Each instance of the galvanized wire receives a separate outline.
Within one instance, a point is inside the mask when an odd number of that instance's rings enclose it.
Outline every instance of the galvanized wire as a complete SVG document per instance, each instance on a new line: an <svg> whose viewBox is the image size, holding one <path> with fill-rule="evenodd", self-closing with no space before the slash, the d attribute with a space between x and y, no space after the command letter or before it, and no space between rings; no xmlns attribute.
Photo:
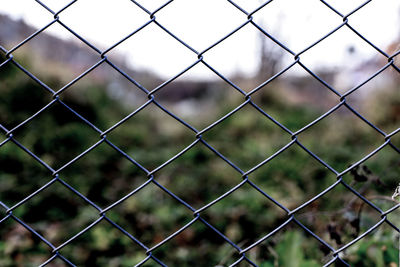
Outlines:
<svg viewBox="0 0 400 267"><path fill-rule="evenodd" d="M253 20L253 15L267 7L273 0L267 1L252 11L247 11L232 0L226 0L244 14L243 23L202 51L198 51L173 33L173 29L168 29L156 20L156 14L175 0L168 1L152 12L134 0L130 1L149 16L148 21L125 37L103 51L78 34L62 21L63 12L78 1L72 1L56 12L39 0L34 0L53 15L53 20L21 42L8 50L0 46L1 51L7 59L0 64L0 69L11 63L54 97L51 101L30 117L12 129L0 125L0 129L7 138L0 143L0 147L11 141L49 171L49 182L11 207L0 201L0 205L6 212L6 216L0 219L0 225L8 220L13 220L25 228L50 248L49 258L40 266L45 266L58 258L72 266L76 265L61 254L61 249L86 232L95 227L100 221L106 221L143 249L143 259L137 266L152 261L162 266L167 266L161 259L156 258L153 252L198 221L202 223L236 250L240 258L230 266L235 266L244 261L253 266L259 266L249 259L247 252L267 240L290 223L296 224L331 252L332 257L324 266L340 263L349 266L347 262L341 258L341 253L385 223L399 233L399 228L388 219L388 215L400 207L400 203L385 211L376 206L343 180L343 176L386 147L392 148L395 152L400 153L400 149L391 142L391 138L400 132L399 128L388 134L359 113L346 101L348 97L386 69L391 68L400 73L399 67L395 65L394 58L400 51L396 51L391 56L367 39L351 25L351 16L373 0L368 0L347 14L342 14L325 0L320 0L331 12L342 18L342 22L332 29L328 29L325 35L299 52L293 51ZM247 25L251 25L293 57L292 62L260 85L250 91L246 92L208 63L205 54ZM243 102L227 114L203 129L199 130L170 111L157 100L157 92L200 63L212 71L234 90L238 91L243 97ZM113 63L107 56L109 52L151 24L154 24L193 53L195 58L192 63L173 77L155 88L146 88ZM62 93L104 63L111 67L148 97L148 101L106 130L101 130L59 98ZM98 61L92 66L59 90L52 89L20 64L12 54L56 22L98 54ZM151 104L154 104L162 111L193 132L193 142L181 151L157 167L152 170L147 169L107 138L107 135ZM340 93L305 65L301 60L301 56L340 29L348 27L359 38L387 59L387 64L358 85L344 93ZM328 111L296 132L293 132L256 104L252 99L252 95L294 67L299 66L328 90L337 96L337 104ZM128 194L105 208L100 207L58 176L61 171L72 164L104 142L136 166L147 176L147 180ZM232 168L241 175L242 179L232 188L211 202L197 209L188 204L157 181L157 173L162 169L199 143L227 163L227 168ZM54 169L23 145L14 137L13 133L56 103L60 104L84 123L98 133L99 141L58 169ZM246 106L249 106L287 133L288 142L275 153L248 170L243 170L222 154L201 136ZM323 191L294 209L290 210L259 187L253 182L251 176L254 171L270 162L292 146L297 146L336 176L337 180ZM344 170L337 170L320 158L299 141L297 136L342 107L346 108L367 125L381 135L381 144L367 155ZM205 210L236 191L245 184L256 190L287 214L286 221L266 235L247 247L242 247L232 241L206 220L202 214ZM155 185L193 213L193 219L181 228L152 247L148 247L130 233L107 216L107 212L131 197L150 184ZM339 185L343 186L349 191L380 214L381 219L374 225L362 234L348 243L336 249L300 222L296 216L298 212ZM99 217L88 226L59 246L54 245L21 219L14 215L13 211L55 183L59 183L98 211Z"/></svg>

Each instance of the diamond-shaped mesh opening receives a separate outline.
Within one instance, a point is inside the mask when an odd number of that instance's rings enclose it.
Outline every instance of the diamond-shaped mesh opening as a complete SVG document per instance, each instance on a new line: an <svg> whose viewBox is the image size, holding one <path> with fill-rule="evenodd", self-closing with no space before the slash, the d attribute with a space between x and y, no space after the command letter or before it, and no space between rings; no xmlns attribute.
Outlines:
<svg viewBox="0 0 400 267"><path fill-rule="evenodd" d="M162 25L172 31L173 33L199 52L207 48L228 34L244 22L243 18L229 2L217 2L210 0L199 1L191 0L189 1L174 1L158 13L159 20ZM175 10L186 10L177 16ZM221 15L230 17L230 20L221 19ZM207 14L207 19L204 19L204 14ZM201 39L197 37L201 35Z"/></svg>
<svg viewBox="0 0 400 267"><path fill-rule="evenodd" d="M87 125L65 107L56 102L32 120L18 129L14 133L15 139L17 140L36 155L41 157L46 163L54 167L61 167L68 162L95 143L99 140L99 136L94 129Z"/></svg>
<svg viewBox="0 0 400 267"><path fill-rule="evenodd" d="M108 1L102 0L98 0L94 6L92 2L82 1L78 1L64 11L60 15L60 20L77 33L89 41L101 44L101 46L107 48L119 41L148 21L149 19L146 13L142 12L138 7L129 1L117 0L118 7L114 4ZM118 12L118 16L114 16L113 22L111 24L106 18Z"/></svg>
<svg viewBox="0 0 400 267"><path fill-rule="evenodd" d="M339 184L332 190L296 213L296 218L312 231L336 249L341 248L367 231L381 220L379 212L370 206L342 185ZM334 197L340 195L340 197Z"/></svg>
<svg viewBox="0 0 400 267"><path fill-rule="evenodd" d="M307 125L321 116L339 103L339 97L327 87L316 79L309 75L304 75L308 73L299 65L296 64L269 83L264 86L260 87L263 83L259 84L252 95L255 104L279 122L292 131L296 131ZM323 80L329 84L333 81L333 76L322 71L317 73Z"/></svg>
<svg viewBox="0 0 400 267"><path fill-rule="evenodd" d="M130 155L141 164L145 167L149 169L157 167L179 152L195 140L195 133L185 126L167 114L153 103L149 105L111 132L107 134L107 138L124 151Z"/></svg>
<svg viewBox="0 0 400 267"><path fill-rule="evenodd" d="M50 84L53 79L60 81L63 86L80 75L101 59L99 55L92 49L85 44L58 23L55 23L50 26L13 52L16 61L25 67L29 71L44 82ZM51 34L49 31L62 32L62 39ZM46 69L46 72L39 72L40 69ZM60 87L60 82L53 82L56 84ZM24 58L29 58L29 61L25 61ZM58 75L61 71L64 75ZM31 53L33 49L36 53ZM52 88L56 90L60 88Z"/></svg>
<svg viewBox="0 0 400 267"><path fill-rule="evenodd" d="M207 204L226 192L237 184L241 182L241 174L230 166L201 143L197 144L174 161L154 174L157 181L167 188L194 208L199 208ZM209 185L207 190L198 191L198 188L203 185Z"/></svg>
<svg viewBox="0 0 400 267"><path fill-rule="evenodd" d="M397 204L391 197L395 191L395 189L398 185L398 174L400 170L400 161L397 152L388 146L359 166L350 171L349 173L344 176L345 181L349 184L363 196L383 210L387 210Z"/></svg>
<svg viewBox="0 0 400 267"><path fill-rule="evenodd" d="M0 69L0 77L2 81L0 84L0 92L2 96L0 99L0 123L9 130L16 126L37 112L51 100L51 95L42 87L36 83L16 67L16 66L9 62ZM26 101L27 97L30 101Z"/></svg>
<svg viewBox="0 0 400 267"><path fill-rule="evenodd" d="M249 104L247 105L208 131L204 135L204 139L235 164L244 170L248 170L272 154L290 141L290 136L285 137L285 132L275 124Z"/></svg>
<svg viewBox="0 0 400 267"><path fill-rule="evenodd" d="M370 77L387 63L387 58L381 54L360 38L351 30L348 27L344 26L300 56L302 63L316 73L321 72L325 72L333 77L329 77L331 81L328 81L338 92L343 93L360 84ZM329 64L329 68L323 68L323 66ZM369 58L373 59L367 60Z"/></svg>
<svg viewBox="0 0 400 267"><path fill-rule="evenodd" d="M237 252L237 250L225 242L223 238L219 236L215 232L200 221L197 221L167 243L154 251L154 255L169 266L184 266L197 265L201 266L210 264L212 266L228 266L240 258ZM171 250L175 253L170 253Z"/></svg>
<svg viewBox="0 0 400 267"><path fill-rule="evenodd" d="M199 130L207 126L218 119L221 116L220 112L222 105L227 112L231 107L232 103L237 104L244 100L244 97L238 90L222 81L219 76L214 73L203 64L199 63L170 83L162 87L155 87L158 88L154 95L157 101L170 111L191 125ZM203 81L199 80L194 77L198 73L205 73L210 76L210 81ZM207 110L207 114L204 114L203 110Z"/></svg>
<svg viewBox="0 0 400 267"><path fill-rule="evenodd" d="M387 133L389 133L397 129L400 121L400 96L398 93L398 85L395 79L400 78L400 74L389 67L369 82L346 97L347 103L353 107L358 112L369 121L382 130Z"/></svg>
<svg viewBox="0 0 400 267"><path fill-rule="evenodd" d="M279 29L275 32L269 32L295 52L299 52L312 44L341 24L342 21L340 17L339 17L320 2L317 3L312 0L308 0L299 2L298 1L294 2L289 0L284 0L280 1L273 1L265 7L254 14L254 21L268 31L268 29ZM297 40L293 38L293 32L296 32L296 35L302 37ZM297 16L300 9L301 11L301 16ZM319 16L315 16L315 12L319 12Z"/></svg>
<svg viewBox="0 0 400 267"><path fill-rule="evenodd" d="M282 64L290 62L293 57L252 25L248 24L239 30L222 42L204 54L205 61L223 75L242 88L243 90L248 91L258 85L257 82L260 83L277 73L279 69L283 67Z"/></svg>
<svg viewBox="0 0 400 267"><path fill-rule="evenodd" d="M12 141L9 141L0 148L0 164L2 168L0 172L0 199L4 204L12 206L32 193L52 179L51 172L24 151L15 145Z"/></svg>
<svg viewBox="0 0 400 267"><path fill-rule="evenodd" d="M380 47L384 47L387 43L393 41L388 38L392 34L397 36L398 31L389 27L395 23L398 23L398 17L386 14L384 13L388 6L383 3L378 1L371 1L349 18L350 25L363 35L363 37L367 39L371 42ZM400 7L399 3L393 0L393 9L396 10ZM382 30L386 29L385 32L389 35L382 36ZM373 16L374 20L367 19Z"/></svg>
<svg viewBox="0 0 400 267"><path fill-rule="evenodd" d="M341 171L360 160L379 147L384 142L384 138L376 131L350 111L346 107L342 106L334 112L300 134L299 139L302 144L324 160L328 164L337 170ZM351 136L344 138L343 136L347 131L352 132Z"/></svg>
<svg viewBox="0 0 400 267"><path fill-rule="evenodd" d="M114 125L144 104L149 100L145 93L119 73L108 64L104 62L76 83L62 92L60 97L62 101L86 119L102 130L106 130Z"/></svg>
<svg viewBox="0 0 400 267"><path fill-rule="evenodd" d="M84 200L72 192L59 182L55 182L49 187L44 190L13 210L13 214L22 220L39 233L47 240L55 246L58 246L89 225L98 218L98 212Z"/></svg>
<svg viewBox="0 0 400 267"><path fill-rule="evenodd" d="M145 172L138 167L132 162L132 158L127 158L108 144L102 143L80 159L75 163L68 166L59 172L59 175L74 188L79 188L79 192L100 206L105 207L117 201L142 184L147 180Z"/></svg>
<svg viewBox="0 0 400 267"><path fill-rule="evenodd" d="M133 78L150 91L160 84L159 81L160 77L153 72L152 69L154 65L161 66L164 70L161 77L163 82L178 74L187 67L194 63L197 59L196 54L191 51L155 24L155 23L151 23L115 48L109 52L109 57L111 61L120 54L117 52L123 52L130 60L127 67L133 69L133 71L140 69L142 70L140 72L134 73ZM121 66L121 69L125 70L128 69Z"/></svg>
<svg viewBox="0 0 400 267"><path fill-rule="evenodd" d="M246 183L227 196L205 210L201 212L202 216L217 229L228 238L236 244L243 248L252 244L265 235L272 231L287 219L286 212L278 207L265 196L254 188L250 184Z"/></svg>
<svg viewBox="0 0 400 267"><path fill-rule="evenodd" d="M70 244L59 251L74 264L78 266L92 265L105 266L133 266L137 264L146 257L145 250L131 239L120 231L105 219L104 219L87 231L82 235L73 240Z"/></svg>
<svg viewBox="0 0 400 267"><path fill-rule="evenodd" d="M193 215L191 211L178 201L173 198L159 187L151 183L117 206L108 211L106 215L125 230L149 248L156 245L182 227L193 219Z"/></svg>
<svg viewBox="0 0 400 267"><path fill-rule="evenodd" d="M326 189L336 181L334 174L322 166L313 158L307 153L295 144L278 155L266 163L249 175L254 182L266 193L289 209L294 209L298 207Z"/></svg>

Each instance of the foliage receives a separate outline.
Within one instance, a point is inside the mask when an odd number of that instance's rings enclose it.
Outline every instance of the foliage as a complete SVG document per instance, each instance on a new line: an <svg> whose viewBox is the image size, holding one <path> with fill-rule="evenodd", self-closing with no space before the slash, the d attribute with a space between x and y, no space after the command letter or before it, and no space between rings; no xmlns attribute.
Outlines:
<svg viewBox="0 0 400 267"><path fill-rule="evenodd" d="M14 132L14 138L56 170L100 140L100 135L58 102ZM60 177L103 209L147 181L146 174L106 143L102 143L86 155L60 172ZM196 135L151 104L143 110L107 135L108 139L149 170L154 169L195 140ZM156 180L195 208L200 208L241 182L241 175L199 142L179 158L155 174ZM291 137L250 106L246 106L225 121L204 134L204 139L245 171L262 161L290 141ZM249 176L262 189L290 209L294 209L336 181L333 175L301 148L293 146ZM285 213L252 187L246 184L235 192L203 212L203 217L239 246L247 247L283 223L287 218ZM150 248L193 219L193 213L175 201L153 183L108 212L106 215ZM55 183L14 210L13 214L28 224L57 246L64 242L98 218L98 212L59 182ZM340 184L334 190L297 213L295 217L334 247L340 247L352 240L380 220L379 213L369 207ZM357 118L340 110L299 135L299 140L333 167L342 170L381 144L384 139ZM107 222L102 222L61 250L61 254L79 266L93 265L106 266L132 266L146 257L145 251ZM201 222L197 222L172 240L154 251L155 256L172 266L228 266L239 258L237 252ZM286 228L248 252L249 257L262 266L319 266L330 259L329 251L296 225L291 222ZM52 174L11 141L0 148L0 200L10 207L53 179ZM51 101L53 96L8 63L0 72L0 123L11 130ZM387 147L343 179L386 211L394 203L386 199L397 185L400 166L398 154ZM104 131L133 111L137 107L121 105L119 99L111 97L105 85L95 80L88 84L73 86L61 95L61 99L100 129ZM9 219L2 223L0 231L0 266L36 266L51 256L49 248L16 222ZM399 236L390 228L383 228L348 249L342 256L355 266L385 266L398 261L395 239ZM324 113L320 108L287 103L278 95L263 91L255 99L261 107L280 115L276 119L294 132ZM216 109L209 114L218 114L214 121L238 105L240 99L231 99L223 103L215 103ZM376 124L392 129L398 121L388 120L387 116L376 116ZM62 84L54 77L42 77L53 88L61 88ZM7 137L3 134L0 138L0 142ZM146 266L156 265L150 261Z"/></svg>

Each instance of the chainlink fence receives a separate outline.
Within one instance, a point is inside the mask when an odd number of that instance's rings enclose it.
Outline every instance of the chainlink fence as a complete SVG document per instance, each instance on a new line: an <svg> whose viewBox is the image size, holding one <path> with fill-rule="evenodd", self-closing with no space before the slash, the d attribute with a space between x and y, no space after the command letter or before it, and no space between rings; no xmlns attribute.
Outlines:
<svg viewBox="0 0 400 267"><path fill-rule="evenodd" d="M347 98L385 70L390 68L399 73L400 69L395 63L395 58L400 52L388 54L368 40L351 25L351 17L371 1L367 1L347 14L343 14L334 8L328 1L320 0L331 12L342 18L343 22L332 29L327 29L327 34L301 51L293 51L264 28L253 21L253 16L262 9L267 9L272 0L266 2L253 10L246 10L233 1L227 0L244 15L243 23L228 34L202 51L198 51L183 41L183 37L174 35L174 29L164 27L156 18L157 13L169 5L173 0L168 1L155 10L148 10L137 1L131 0L132 4L149 16L148 21L112 46L102 51L63 23L63 12L75 4L77 0L71 2L59 10L52 10L43 2L34 0L55 17L52 21L12 48L0 47L6 59L0 65L0 69L12 64L50 94L53 100L11 130L0 124L0 128L6 138L0 143L0 149L8 143L13 143L22 151L44 166L48 171L48 182L12 206L0 202L5 215L0 219L0 225L10 221L20 225L49 247L48 258L41 266L50 265L59 259L68 265L75 266L73 261L63 255L63 247L74 246L73 241L94 228L101 222L106 222L130 239L132 243L141 246L143 258L136 266L148 264L166 266L162 258L155 256L155 251L174 239L197 222L202 224L217 237L236 250L237 259L230 266L258 266L262 263L250 259L248 255L250 250L267 241L290 224L297 224L309 237L318 241L320 246L329 252L330 258L320 265L329 266L336 264L350 266L341 255L358 242L363 242L364 238L375 233L382 226L387 225L399 233L399 229L388 216L399 208L400 203L384 211L343 180L343 176L355 170L363 163L386 147L400 154L400 150L390 140L400 132L400 128L387 133L365 118L348 103ZM293 56L293 62L249 92L242 89L207 62L206 52L210 51L242 29L247 25L251 25L267 38ZM197 129L183 119L173 113L157 99L156 93L197 65L203 65L219 76L224 83L243 96L243 102L224 116L202 129ZM106 56L115 48L151 24L158 27L193 53L193 63L171 78L155 88L146 88L116 65ZM13 53L32 40L53 24L59 24L98 54L98 62L60 89L56 90L47 85L19 63ZM125 79L134 85L148 98L147 102L108 129L102 130L62 100L63 93L104 63L115 69ZM301 62L301 56L342 28L347 28L355 34L355 38L359 38L387 59L387 63L367 79L358 85L344 93L339 92ZM295 66L299 66L328 90L336 94L337 104L327 112L297 131L293 132L254 102L252 96ZM122 148L110 141L107 135L153 104L162 112L176 120L182 126L193 132L193 142L178 153L154 169L148 169L135 160L135 155L130 155ZM148 179L137 188L131 188L131 192L108 206L102 207L97 205L88 197L81 193L81 189L68 184L68 178L64 179L59 175L62 170L76 163L101 144L106 144L141 170ZM240 112L245 107L250 107L287 133L283 138L290 140L277 151L258 164L248 169L242 169L221 153L203 138L203 135L235 114ZM180 158L194 147L200 145L207 149L225 162L227 169L231 168L242 177L235 186L213 200L199 208L193 207L157 181L157 175L163 168ZM319 164L335 175L337 180L324 190L296 208L290 210L252 181L252 174L262 166L266 166L274 159L293 146L296 146L304 151ZM56 103L75 116L82 122L98 133L98 141L61 167L54 168L43 159L19 142L14 132L28 124ZM356 116L363 123L381 135L381 144L359 160L344 170L335 169L319 157L298 139L298 135L306 131L312 126L319 123L331 114L337 112L339 108L345 108ZM335 248L301 222L296 216L298 212L308 206L338 186L343 186L366 205L378 212L381 220L347 243ZM286 220L277 227L251 244L246 246L233 242L203 215L204 211L236 192L245 185L258 192L286 214ZM60 245L55 245L47 239L38 231L16 215L14 211L41 193L47 188L51 188L58 183L98 211L98 218ZM156 245L148 246L127 230L125 225L119 225L107 214L129 198L135 198L135 194L152 184L167 194L178 206L182 206L193 214L193 219L177 230L158 241Z"/></svg>

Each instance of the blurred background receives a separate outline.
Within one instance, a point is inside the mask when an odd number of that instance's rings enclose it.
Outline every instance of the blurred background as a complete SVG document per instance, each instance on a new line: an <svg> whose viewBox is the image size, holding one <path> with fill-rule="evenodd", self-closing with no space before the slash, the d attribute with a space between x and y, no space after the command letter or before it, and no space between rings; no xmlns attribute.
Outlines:
<svg viewBox="0 0 400 267"><path fill-rule="evenodd" d="M250 23L204 54L204 61L244 91L249 92L294 62L294 57L263 34ZM159 103L198 130L203 129L243 103L243 96L201 62L154 94ZM197 60L197 55L152 23L107 53L110 61L150 91L179 73ZM341 102L338 96L297 64L253 94L252 101L292 132L298 131ZM60 99L101 130L107 130L148 101L147 95L108 64L102 64L59 95ZM301 62L342 95L361 84L387 64L386 58L346 26L300 56ZM99 55L57 22L11 53L16 61L54 90L60 89L99 61ZM193 132L151 103L124 123L107 134L107 138L148 170L153 170L196 140ZM250 105L246 106L202 135L204 140L244 171L248 171L291 141L291 136ZM175 161L155 173L157 181L196 209L203 207L241 182L241 174L199 142ZM56 170L99 141L99 134L58 102L13 133L15 139ZM106 143L102 143L83 157L60 172L60 177L100 207L107 207L147 181L146 174ZM385 142L384 137L346 108L342 107L297 136L300 142L337 171L341 172L367 155ZM291 211L336 182L336 176L298 146L294 145L250 175L250 180ZM248 247L287 220L287 213L246 183L232 194L202 212L201 216L241 248ZM247 16L227 1L175 0L155 14L157 21L197 51L203 51L246 21ZM340 184L331 191L296 213L296 218L333 247L340 248L366 231L381 219L380 214ZM342 23L343 19L321 2L313 0L299 1L275 0L254 14L253 21L295 53L299 53ZM148 247L152 247L193 219L192 212L151 183L106 214ZM60 184L56 182L12 212L57 247L98 219L98 211ZM148 21L148 14L129 0L104 1L79 0L59 14L60 20L72 30L104 51ZM107 222L103 221L59 251L77 266L133 266L146 257L145 251ZM228 266L240 258L236 250L201 222L197 222L169 242L154 251L154 255L169 266ZM332 259L331 253L296 224L290 223L278 233L249 251L248 257L261 266L320 266ZM391 66L346 97L346 103L388 135L400 127L400 73ZM386 147L344 176L343 180L381 209L386 211L400 202L391 198L400 180L400 156L392 147ZM49 103L53 96L10 62L0 68L0 124L11 130ZM0 147L0 201L11 207L52 179L51 173L11 141ZM400 50L400 3L396 0L372 1L349 17L349 24L389 56ZM5 1L0 8L0 45L9 51L36 31L53 21L53 15L35 0ZM0 226L0 266L38 266L52 256L49 248L18 223L7 219ZM386 223L345 251L340 256L353 266L399 266L399 234ZM348 14L364 1L327 1L342 14ZM238 0L237 4L249 12L257 8L262 2ZM162 0L139 1L150 13L163 4ZM54 11L60 10L68 1L43 0ZM400 212L398 208L387 217L400 228ZM393 145L400 147L400 133L391 138ZM64 262L57 260L49 266L63 266ZM159 266L153 261L148 261L144 266ZM0 52L0 63L6 60L5 54ZM395 57L396 67L400 68L399 55ZM0 143L8 137L1 131ZM6 211L1 209L0 217L6 216Z"/></svg>

